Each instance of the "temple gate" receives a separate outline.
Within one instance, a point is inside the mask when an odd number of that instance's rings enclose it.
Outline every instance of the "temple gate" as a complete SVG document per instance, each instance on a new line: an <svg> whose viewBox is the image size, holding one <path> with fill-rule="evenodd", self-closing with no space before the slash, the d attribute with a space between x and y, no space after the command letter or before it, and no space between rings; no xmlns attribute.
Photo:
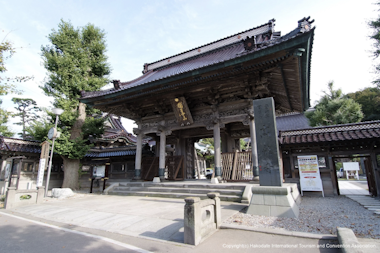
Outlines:
<svg viewBox="0 0 380 253"><path fill-rule="evenodd" d="M213 137L215 152L215 176L221 180L222 173L221 153L237 151L236 140L246 137L251 137L252 141L251 159L253 176L258 176L258 168L255 127L255 114L253 110L253 100L273 97L276 115L292 112L304 112L309 106L309 85L310 63L314 31L311 25L313 21L308 18L302 18L295 29L283 36L274 29L275 19L265 24L168 58L144 65L143 75L134 80L127 82L113 81L114 87L108 90L82 93L81 102L105 112L110 112L134 120L139 127L133 130L137 137L137 146L135 166L135 179L141 179L142 158L141 153L143 136L150 136L156 140L156 152L158 156L158 176L164 179L166 163L165 148L169 143L175 148L174 155L183 157L184 178L193 178L195 174L194 163L194 142L202 138Z"/></svg>

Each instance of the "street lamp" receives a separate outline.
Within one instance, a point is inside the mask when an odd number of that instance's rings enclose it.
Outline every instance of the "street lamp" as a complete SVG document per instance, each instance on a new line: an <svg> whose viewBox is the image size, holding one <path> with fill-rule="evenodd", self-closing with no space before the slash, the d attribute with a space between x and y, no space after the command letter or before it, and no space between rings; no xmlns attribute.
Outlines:
<svg viewBox="0 0 380 253"><path fill-rule="evenodd" d="M57 138L57 127L59 116L60 115L64 112L64 110L59 108L53 108L52 112L56 115L55 126L55 127L50 129L48 133L48 138L51 139L52 139L52 146L51 151L49 164L48 168L48 172L46 181L45 196L46 197L48 192L48 188L50 179L51 170L53 155L55 139Z"/></svg>

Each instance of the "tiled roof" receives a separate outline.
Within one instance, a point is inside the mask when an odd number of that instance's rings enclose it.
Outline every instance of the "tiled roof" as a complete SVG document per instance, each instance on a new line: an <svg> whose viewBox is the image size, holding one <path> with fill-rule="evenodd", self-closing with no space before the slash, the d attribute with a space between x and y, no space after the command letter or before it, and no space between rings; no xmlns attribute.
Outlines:
<svg viewBox="0 0 380 253"><path fill-rule="evenodd" d="M228 44L224 44L217 48L211 48L209 51L203 52L201 48L194 49L170 58L176 59L176 62L168 62L169 58L153 63L142 76L132 81L120 83L120 88L117 89L113 88L107 90L87 92L82 92L82 99L97 97L111 94L143 85L178 75L201 68L235 59L249 54L253 54L264 49L269 48L297 37L305 33L309 33L315 30L310 28L313 21L309 21L309 18L304 18L298 22L298 27L286 35L279 38L279 33L273 32L269 40L264 39L264 34L273 29L265 28L261 35L256 35L257 49L245 50L243 40L247 37L241 37L238 41L233 40ZM195 50L196 51L196 55L187 55ZM217 46L219 42L220 41L206 45L207 46L216 44ZM222 39L221 41L228 40L233 37L227 37L226 39ZM161 62L166 61L164 65L156 65L163 63ZM261 32L262 27L259 27L259 31ZM240 35L236 34L233 38ZM256 31L255 28L251 31Z"/></svg>
<svg viewBox="0 0 380 253"><path fill-rule="evenodd" d="M13 138L11 138L0 136L0 150L3 151L17 152L30 153L40 153L41 149L40 142L36 141L30 141Z"/></svg>
<svg viewBox="0 0 380 253"><path fill-rule="evenodd" d="M146 72L152 70L186 59L206 53L225 46L230 45L234 43L239 42L247 37L251 37L270 32L274 32L274 24L275 20L273 19L267 23L257 27L235 34L219 40L187 51L155 62L143 65L145 68L143 72ZM266 40L261 36L257 37L257 42L260 43Z"/></svg>
<svg viewBox="0 0 380 253"><path fill-rule="evenodd" d="M320 127L304 129L285 131L281 131L279 134L279 141L281 145L292 144L320 143L324 143L344 141L360 140L369 139L380 139L380 121L373 121L371 122L365 122L339 125Z"/></svg>
<svg viewBox="0 0 380 253"><path fill-rule="evenodd" d="M126 139L128 143L132 144L136 144L137 142L137 137L131 133L128 132L123 126L120 118L112 114L109 114L108 116L107 114L109 125L106 124L105 130L103 135L102 136L101 140L115 141L118 139ZM145 137L143 140L143 144L144 144L148 143L151 139L150 137Z"/></svg>
<svg viewBox="0 0 380 253"><path fill-rule="evenodd" d="M280 131L296 130L301 129L310 128L310 126L308 120L304 114L298 113L291 113L293 114L281 115L276 117L277 130Z"/></svg>
<svg viewBox="0 0 380 253"><path fill-rule="evenodd" d="M91 152L91 151L86 154L85 157L92 158L100 158L107 157L124 156L129 156L136 155L136 150L128 150L112 151L112 149L108 149L108 150L100 152Z"/></svg>

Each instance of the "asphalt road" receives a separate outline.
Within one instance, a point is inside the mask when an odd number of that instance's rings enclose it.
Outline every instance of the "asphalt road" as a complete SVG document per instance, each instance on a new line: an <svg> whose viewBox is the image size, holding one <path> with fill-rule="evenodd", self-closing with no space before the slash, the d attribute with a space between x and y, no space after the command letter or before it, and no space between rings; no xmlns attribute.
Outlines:
<svg viewBox="0 0 380 253"><path fill-rule="evenodd" d="M87 253L95 253L140 252L150 252L112 239L65 228L24 219L17 218L0 213L0 252L17 253L47 253L51 252L58 253L76 252Z"/></svg>

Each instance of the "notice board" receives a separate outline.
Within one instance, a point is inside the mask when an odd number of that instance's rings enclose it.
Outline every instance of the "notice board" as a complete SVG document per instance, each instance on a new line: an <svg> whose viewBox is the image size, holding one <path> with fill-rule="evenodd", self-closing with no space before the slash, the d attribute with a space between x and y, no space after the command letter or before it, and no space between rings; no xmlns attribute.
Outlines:
<svg viewBox="0 0 380 253"><path fill-rule="evenodd" d="M320 175L318 160L318 158L315 154L310 156L297 156L299 169L300 180L301 192L302 197L303 195L303 191L321 191L324 198L324 195L322 181Z"/></svg>

